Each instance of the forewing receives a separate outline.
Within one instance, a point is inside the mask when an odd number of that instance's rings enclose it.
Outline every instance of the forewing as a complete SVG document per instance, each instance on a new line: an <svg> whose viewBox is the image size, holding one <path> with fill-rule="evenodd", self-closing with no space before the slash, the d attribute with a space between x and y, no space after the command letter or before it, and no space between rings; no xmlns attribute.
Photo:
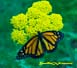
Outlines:
<svg viewBox="0 0 77 68"><path fill-rule="evenodd" d="M43 39L42 39L44 43L45 47L46 50L49 51L53 51L56 47L58 42L63 38L63 34L61 32L57 31L47 31L42 33L43 37Z"/></svg>

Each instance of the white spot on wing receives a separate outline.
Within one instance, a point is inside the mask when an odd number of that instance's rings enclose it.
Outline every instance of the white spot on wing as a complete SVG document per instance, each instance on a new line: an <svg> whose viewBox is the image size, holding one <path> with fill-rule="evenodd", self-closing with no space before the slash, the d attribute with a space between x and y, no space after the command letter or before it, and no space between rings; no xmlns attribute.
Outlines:
<svg viewBox="0 0 77 68"><path fill-rule="evenodd" d="M22 50L19 52L24 52Z"/></svg>
<svg viewBox="0 0 77 68"><path fill-rule="evenodd" d="M24 55L24 53L21 54Z"/></svg>

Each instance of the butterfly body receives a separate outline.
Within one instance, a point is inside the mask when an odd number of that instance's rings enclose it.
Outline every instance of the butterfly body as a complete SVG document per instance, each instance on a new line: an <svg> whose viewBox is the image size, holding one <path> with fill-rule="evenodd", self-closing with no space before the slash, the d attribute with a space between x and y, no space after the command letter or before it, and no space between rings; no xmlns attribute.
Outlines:
<svg viewBox="0 0 77 68"><path fill-rule="evenodd" d="M58 31L48 31L44 32L38 32L38 34L30 39L19 51L16 58L18 59L22 59L30 56L34 58L37 58L43 56L45 52L51 52L55 50L57 46L57 44L63 37L64 36L63 33L62 33Z"/></svg>

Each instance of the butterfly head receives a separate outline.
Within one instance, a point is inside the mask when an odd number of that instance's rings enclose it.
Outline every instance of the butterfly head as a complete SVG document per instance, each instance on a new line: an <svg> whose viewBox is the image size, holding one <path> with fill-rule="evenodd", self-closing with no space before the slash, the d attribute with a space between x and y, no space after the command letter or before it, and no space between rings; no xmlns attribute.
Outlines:
<svg viewBox="0 0 77 68"><path fill-rule="evenodd" d="M39 30L38 33L39 36L41 34Z"/></svg>

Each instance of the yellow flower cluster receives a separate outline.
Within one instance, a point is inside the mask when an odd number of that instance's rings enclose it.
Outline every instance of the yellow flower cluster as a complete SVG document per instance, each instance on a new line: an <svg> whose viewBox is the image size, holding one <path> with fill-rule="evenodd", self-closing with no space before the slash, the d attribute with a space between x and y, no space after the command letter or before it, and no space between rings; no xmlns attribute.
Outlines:
<svg viewBox="0 0 77 68"><path fill-rule="evenodd" d="M13 29L13 32L11 34L12 39L15 41L17 41L18 44L22 44L26 42L24 41L28 41L25 39L27 38L27 34L25 34L23 30L21 30Z"/></svg>
<svg viewBox="0 0 77 68"><path fill-rule="evenodd" d="M53 30L57 30L58 31L62 29L63 27L62 18L63 17L59 14L52 13L50 16L51 23L53 24Z"/></svg>
<svg viewBox="0 0 77 68"><path fill-rule="evenodd" d="M11 20L11 24L15 27L14 28L20 29L24 29L26 25L25 21L26 23L27 21L27 20L26 16L22 13L20 14L16 15L18 16L13 16ZM23 25L24 25L24 26L23 27Z"/></svg>
<svg viewBox="0 0 77 68"><path fill-rule="evenodd" d="M23 44L29 39L33 36L37 34L37 31L43 32L46 31L50 30L50 31L54 30L58 31L62 29L63 28L62 17L60 14L52 13L50 15L50 12L52 12L52 5L48 2L50 1L37 1L39 2L34 2L31 7L29 7L26 13L26 14L21 13L21 14L16 15L18 16L13 16L11 19L11 24L12 24L14 28L12 33L11 34L12 39L15 41L17 41L17 43L22 44Z"/></svg>
<svg viewBox="0 0 77 68"><path fill-rule="evenodd" d="M52 12L52 7L48 1L42 1L40 2L41 1L33 3L32 7L35 8L39 9L40 11L46 14L49 14L47 13Z"/></svg>

